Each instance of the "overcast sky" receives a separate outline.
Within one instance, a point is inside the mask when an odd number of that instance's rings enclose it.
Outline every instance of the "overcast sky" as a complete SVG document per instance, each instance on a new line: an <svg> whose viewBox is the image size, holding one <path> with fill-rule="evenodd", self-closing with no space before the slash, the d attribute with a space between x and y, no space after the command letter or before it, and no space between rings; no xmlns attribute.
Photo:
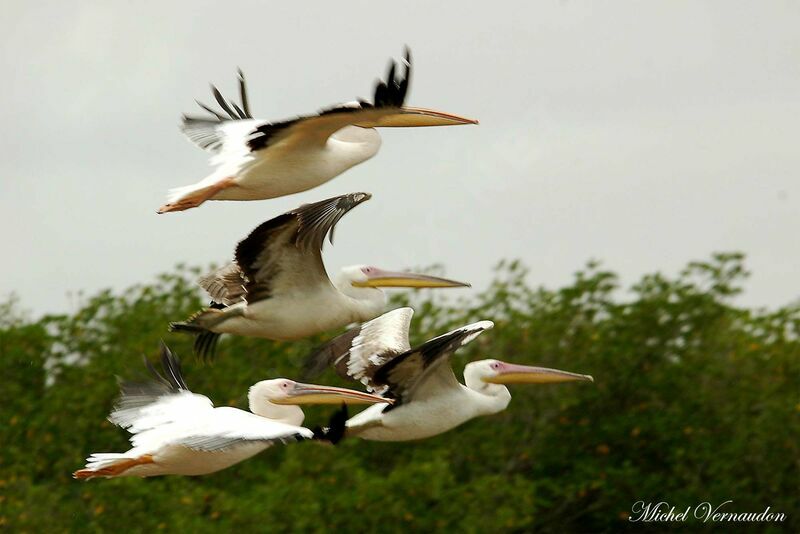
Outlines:
<svg viewBox="0 0 800 534"><path fill-rule="evenodd" d="M69 292L128 287L184 262L198 266L229 259L235 243L260 222L303 203L353 191L370 191L374 198L348 215L337 228L337 242L324 253L329 271L352 263L368 263L391 269L442 263L448 275L484 286L499 258L522 258L531 269L532 284L562 285L591 257L632 283L642 273L661 270L674 275L688 260L708 258L712 251L743 250L753 273L743 304L777 306L800 297L800 175L800 4L793 2L413 2L319 2L303 7L291 2L5 2L0 62L5 81L0 86L0 205L4 259L0 264L0 298L14 292L32 313L75 311ZM375 78L384 74L387 58L401 56L404 44L411 46L416 68L408 102L480 119L480 126L383 130L384 145L376 157L312 191L278 199L245 203L213 202L187 212L157 216L167 188L195 182L209 172L206 154L185 140L176 127L181 113L194 110L194 98L210 102L208 81L234 94L236 66L248 75L251 108L259 118L280 119L358 97L370 97Z"/></svg>

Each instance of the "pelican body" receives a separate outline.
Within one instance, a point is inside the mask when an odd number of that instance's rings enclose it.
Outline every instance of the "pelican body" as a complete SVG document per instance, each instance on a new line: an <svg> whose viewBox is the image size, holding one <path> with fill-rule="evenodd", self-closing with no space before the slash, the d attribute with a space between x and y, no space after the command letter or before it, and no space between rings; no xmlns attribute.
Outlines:
<svg viewBox="0 0 800 534"><path fill-rule="evenodd" d="M387 78L376 85L373 102L359 101L334 106L314 114L277 122L255 119L250 112L244 76L239 70L240 104L226 100L213 85L212 90L221 112L197 102L211 117L184 116L182 130L187 137L200 147L213 153L211 164L216 167L212 174L195 184L170 190L167 203L158 209L158 213L186 210L198 206L207 200L255 200L273 198L307 190L326 182L350 168L369 159L378 152L382 142L376 127L401 127L476 124L475 120L433 110L404 106L411 73L411 54L406 50L403 72L396 76L396 63L391 61Z"/></svg>
<svg viewBox="0 0 800 534"><path fill-rule="evenodd" d="M366 193L353 193L306 205L263 223L238 244L233 262L201 279L200 284L212 298L211 306L181 323L172 323L171 330L196 334L195 352L201 357L212 356L220 334L232 334L278 340L296 340L340 327L373 319L384 311L386 299L382 287L431 288L464 287L470 284L422 274L388 271L372 266L356 265L343 268L333 280L329 279L322 260L321 251L326 235L333 235L334 226L348 211L371 197Z"/></svg>
<svg viewBox="0 0 800 534"><path fill-rule="evenodd" d="M520 365L489 359L469 363L464 370L465 384L458 383L448 359L457 349L473 340L482 332L493 327L492 321L482 321L465 326L432 339L417 347L411 349L408 339L409 324L414 311L410 308L398 308L343 334L315 353L310 359L315 371L332 364L340 376L364 383L368 389L384 396L392 404L375 404L346 421L346 435L374 441L406 441L428 438L448 431L476 417L498 413L506 409L512 396L504 384L521 383L550 383L572 381L593 381L592 376L545 368Z"/></svg>
<svg viewBox="0 0 800 534"><path fill-rule="evenodd" d="M332 428L316 432L302 426L304 415L299 403L372 403L384 401L380 397L351 390L299 383L285 379L264 380L250 387L248 396L250 412L230 407L215 407L207 397L190 392L181 375L179 362L164 345L162 349L163 377L147 364L157 380L142 384L123 384L121 397L108 420L130 431L132 448L124 453L95 453L88 458L86 467L73 473L79 479L102 477L177 475L194 476L214 473L250 458L274 444L301 440L320 439L336 442L341 436L343 429Z"/></svg>

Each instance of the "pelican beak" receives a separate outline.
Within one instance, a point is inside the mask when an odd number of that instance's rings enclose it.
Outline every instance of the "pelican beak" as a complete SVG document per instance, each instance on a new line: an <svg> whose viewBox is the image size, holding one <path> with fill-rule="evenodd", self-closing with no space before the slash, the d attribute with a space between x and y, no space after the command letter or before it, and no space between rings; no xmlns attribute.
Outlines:
<svg viewBox="0 0 800 534"><path fill-rule="evenodd" d="M412 127L435 126L462 125L467 124L479 124L478 120L467 118L434 110L420 108L404 107L399 109L396 113L388 114L364 124L359 123L358 126L367 127Z"/></svg>
<svg viewBox="0 0 800 534"><path fill-rule="evenodd" d="M287 397L278 401L273 400L272 403L281 404L358 404L393 403L392 399L389 399L376 395L344 388L317 385L312 384L296 383L294 387Z"/></svg>
<svg viewBox="0 0 800 534"><path fill-rule="evenodd" d="M366 274L368 280L352 282L352 285L358 287L395 287L420 288L471 287L470 284L438 277L414 273L385 271L374 267L372 271Z"/></svg>
<svg viewBox="0 0 800 534"><path fill-rule="evenodd" d="M502 362L500 362L500 367L495 375L482 379L486 382L501 384L516 384L520 383L529 384L538 384L553 383L575 381L585 381L594 382L593 377L589 375L578 374L549 368L519 365Z"/></svg>

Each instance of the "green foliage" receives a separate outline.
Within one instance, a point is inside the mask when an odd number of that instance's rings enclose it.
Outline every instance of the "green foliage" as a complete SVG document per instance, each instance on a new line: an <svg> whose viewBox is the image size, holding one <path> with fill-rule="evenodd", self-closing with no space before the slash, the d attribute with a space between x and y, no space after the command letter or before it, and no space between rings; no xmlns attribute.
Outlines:
<svg viewBox="0 0 800 534"><path fill-rule="evenodd" d="M183 357L188 384L220 403L246 408L246 388L260 379L279 376L298 377L305 356L324 337L287 344L240 338L222 338L217 363L204 367L190 358L191 338L165 332L168 321L183 318L202 305L187 268L117 295L105 291L87 300L76 314L32 320L21 315L13 302L0 306L0 444L0 525L22 531L253 531L388 531L454 529L466 531L613 532L647 526L626 522L634 501L668 501L680 508L706 501L717 504L732 498L731 512L762 511L766 506L789 515L782 528L800 530L800 306L789 306L770 312L738 308L730 302L746 276L741 255L728 254L690 265L675 278L653 273L623 292L615 275L591 262L569 286L554 290L529 287L526 270L517 262L501 262L492 286L472 299L452 303L430 300L429 293L399 294L393 304L411 303L416 309L413 337L416 342L466 322L487 318L496 321L495 329L474 341L453 363L458 373L469 359L492 357L592 374L596 383L513 387L510 409L497 416L475 420L447 434L419 442L393 444L349 440L336 447L305 443L272 449L227 471L205 477L74 481L69 475L91 451L126 451L127 435L104 420L116 394L115 376L136 377L142 354L154 354L162 337ZM655 530L714 527L695 523L649 525ZM307 409L309 425L325 422L329 410ZM331 373L318 380L342 384Z"/></svg>

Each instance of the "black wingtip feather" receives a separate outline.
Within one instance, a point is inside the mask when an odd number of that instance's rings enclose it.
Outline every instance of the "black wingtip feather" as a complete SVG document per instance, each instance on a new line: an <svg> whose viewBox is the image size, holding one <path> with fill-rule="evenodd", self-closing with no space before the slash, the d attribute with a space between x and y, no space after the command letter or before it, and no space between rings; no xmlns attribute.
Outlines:
<svg viewBox="0 0 800 534"><path fill-rule="evenodd" d="M296 241L297 245L309 250L315 249L322 250L326 235L332 244L335 225L352 209L371 198L371 194L359 192L344 195L309 204L304 205L292 212L298 219L300 223Z"/></svg>
<svg viewBox="0 0 800 534"><path fill-rule="evenodd" d="M223 122L231 120L236 120L253 119L252 115L250 111L247 95L245 77L241 68L237 68L241 106L233 101L227 101L218 89L214 84L209 84L213 95L217 103L225 114L227 112L227 117L209 106L195 99L198 106L215 117L218 122Z"/></svg>
<svg viewBox="0 0 800 534"><path fill-rule="evenodd" d="M193 347L195 355L199 360L205 363L211 363L215 359L216 353L216 348L221 334L209 331L203 331L196 336Z"/></svg>
<svg viewBox="0 0 800 534"><path fill-rule="evenodd" d="M227 120L224 116L215 111L211 108L205 104L197 100L195 100L196 104L203 109L208 112L215 116L220 122Z"/></svg>
<svg viewBox="0 0 800 534"><path fill-rule="evenodd" d="M354 338L360 334L361 326L357 326L342 333L320 346L318 346L306 357L301 374L302 380L309 380L315 378L324 372L326 368L331 366L335 368L338 374L346 378L352 379L347 373L346 368L347 364L343 356L347 355L352 345ZM342 367L336 362L342 362Z"/></svg>
<svg viewBox="0 0 800 534"><path fill-rule="evenodd" d="M360 98L356 100L359 106L347 105L340 105L320 110L319 115L346 113L355 113L374 108L402 107L408 92L411 69L411 56L410 49L406 46L404 51L403 70L403 75L399 76L396 62L390 60L386 80L375 79L372 102Z"/></svg>
<svg viewBox="0 0 800 534"><path fill-rule="evenodd" d="M237 68L239 80L239 87L240 93L241 107L244 113L244 118L253 118L249 108L249 104L246 87L246 82L244 74L241 68Z"/></svg>
<svg viewBox="0 0 800 534"><path fill-rule="evenodd" d="M162 340L161 345L161 363L166 379L173 388L180 390L187 390L189 389L185 382L182 373L181 364L179 358L173 354L166 344Z"/></svg>
<svg viewBox="0 0 800 534"><path fill-rule="evenodd" d="M394 60L390 60L388 71L385 80L377 80L375 87L373 101L374 107L400 107L404 104L408 89L411 72L411 57L410 50L407 45L404 50L404 64L403 75L399 80L397 77L397 65Z"/></svg>
<svg viewBox="0 0 800 534"><path fill-rule="evenodd" d="M217 102L225 113L229 114L230 120L237 120L237 117L234 111L233 111L220 92L214 85L211 85L212 92Z"/></svg>
<svg viewBox="0 0 800 534"><path fill-rule="evenodd" d="M189 390L183 377L180 360L169 348L162 339L160 342L160 360L162 371L158 371L147 356L143 356L143 360L145 368L154 380L165 387L174 392L182 390ZM132 383L127 383L128 386L138 387L142 386Z"/></svg>
<svg viewBox="0 0 800 534"><path fill-rule="evenodd" d="M170 386L169 382L156 370L147 356L143 354L143 362L147 371L153 379L162 384L166 386Z"/></svg>
<svg viewBox="0 0 800 534"><path fill-rule="evenodd" d="M231 101L230 100L230 104L236 112L238 116L238 119L241 120L245 118L245 113L235 102Z"/></svg>
<svg viewBox="0 0 800 534"><path fill-rule="evenodd" d="M333 414L329 420L328 427L322 428L317 427L312 430L314 434L313 439L322 441L326 441L336 445L345 437L346 431L346 423L349 418L348 410L346 404L342 404L342 407Z"/></svg>
<svg viewBox="0 0 800 534"><path fill-rule="evenodd" d="M173 322L168 324L168 332L180 332L196 334L206 331L206 329L198 325L191 324L186 322Z"/></svg>

